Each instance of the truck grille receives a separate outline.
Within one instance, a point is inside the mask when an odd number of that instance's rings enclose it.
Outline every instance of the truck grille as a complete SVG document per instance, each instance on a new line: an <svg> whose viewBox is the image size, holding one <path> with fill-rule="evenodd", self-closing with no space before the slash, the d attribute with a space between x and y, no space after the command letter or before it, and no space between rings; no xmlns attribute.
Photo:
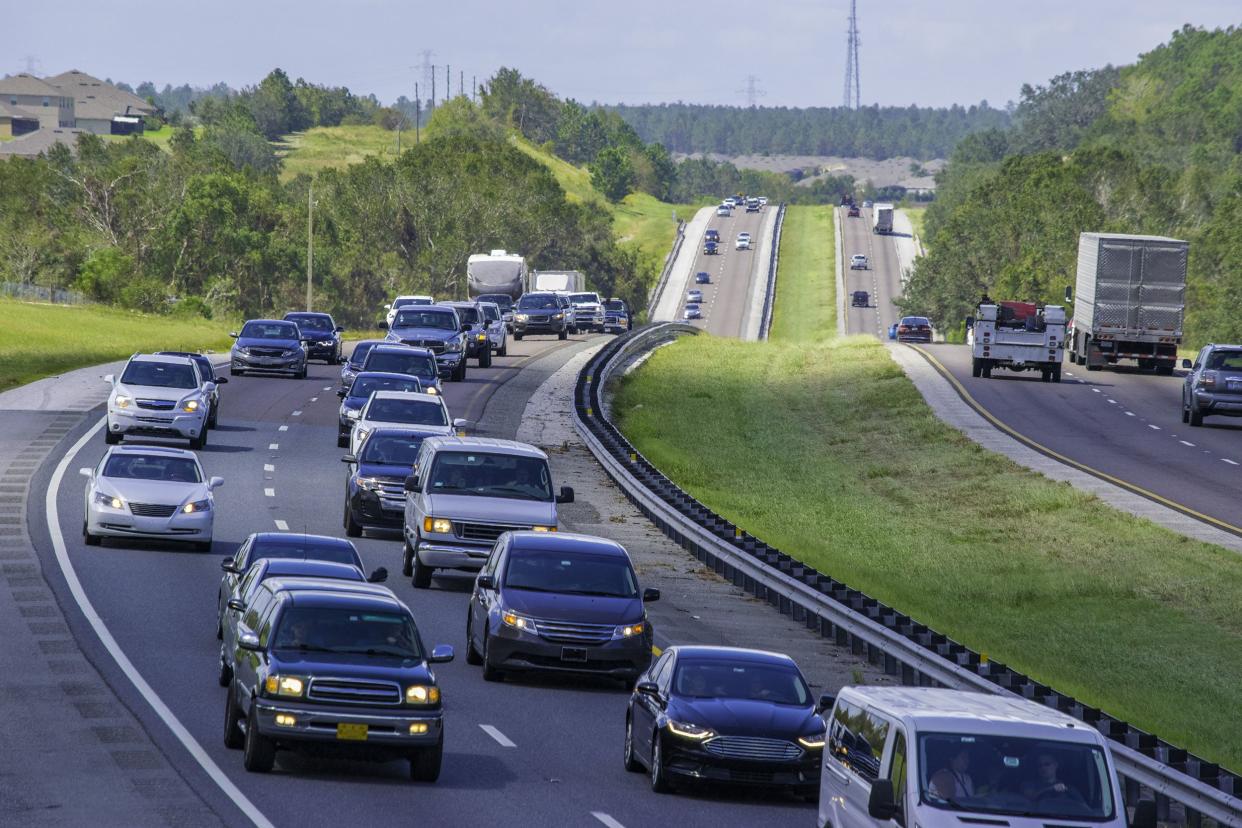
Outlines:
<svg viewBox="0 0 1242 828"><path fill-rule="evenodd" d="M494 524L466 522L454 522L455 535L462 540L493 542L504 532L530 530L529 526Z"/></svg>
<svg viewBox="0 0 1242 828"><path fill-rule="evenodd" d="M615 625L587 624L539 620L535 622L541 637L551 642L584 645L598 645L610 640L615 629Z"/></svg>
<svg viewBox="0 0 1242 828"><path fill-rule="evenodd" d="M131 513L137 516L166 518L171 516L178 509L176 505L130 503L130 507Z"/></svg>
<svg viewBox="0 0 1242 828"><path fill-rule="evenodd" d="M401 688L396 682L360 679L334 678L312 678L306 697L314 701L338 703L380 705L395 705L401 703Z"/></svg>
<svg viewBox="0 0 1242 828"><path fill-rule="evenodd" d="M404 479L395 479L389 480L385 479L380 481L380 489L379 494L381 498L385 499L404 500L405 496L404 485Z"/></svg>
<svg viewBox="0 0 1242 828"><path fill-rule="evenodd" d="M138 399L135 401L138 408L150 410L168 411L173 409L176 403L174 401L147 399Z"/></svg>
<svg viewBox="0 0 1242 828"><path fill-rule="evenodd" d="M402 339L401 343L409 346L426 348L439 355L445 351L445 342L438 340L416 339Z"/></svg>
<svg viewBox="0 0 1242 828"><path fill-rule="evenodd" d="M802 754L802 750L791 741L760 737L722 736L707 740L704 744L704 751L723 758L763 761L790 761L798 759Z"/></svg>

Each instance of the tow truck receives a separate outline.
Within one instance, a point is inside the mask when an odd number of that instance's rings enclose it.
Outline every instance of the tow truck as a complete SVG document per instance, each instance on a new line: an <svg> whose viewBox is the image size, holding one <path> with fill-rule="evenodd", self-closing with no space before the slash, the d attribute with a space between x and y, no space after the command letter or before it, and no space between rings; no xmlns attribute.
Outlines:
<svg viewBox="0 0 1242 828"><path fill-rule="evenodd" d="M972 377L990 378L995 367L1013 371L1039 370L1043 382L1060 382L1065 340L1066 318L1064 307L1057 305L1040 306L1032 302L1006 301L984 301L977 306L977 316L967 319L968 341L972 348Z"/></svg>

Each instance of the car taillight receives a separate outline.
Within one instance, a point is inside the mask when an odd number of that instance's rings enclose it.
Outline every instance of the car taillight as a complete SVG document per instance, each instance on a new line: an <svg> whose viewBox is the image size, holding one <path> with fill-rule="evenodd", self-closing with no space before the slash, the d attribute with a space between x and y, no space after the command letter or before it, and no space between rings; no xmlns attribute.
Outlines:
<svg viewBox="0 0 1242 828"><path fill-rule="evenodd" d="M898 327L898 332L901 333L907 333L910 331L909 330L908 326L906 326L902 325Z"/></svg>

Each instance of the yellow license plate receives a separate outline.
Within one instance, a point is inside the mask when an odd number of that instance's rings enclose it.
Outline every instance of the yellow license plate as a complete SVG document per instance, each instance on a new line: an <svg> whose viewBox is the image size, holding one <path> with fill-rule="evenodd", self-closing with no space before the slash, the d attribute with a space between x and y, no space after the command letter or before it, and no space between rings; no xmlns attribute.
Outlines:
<svg viewBox="0 0 1242 828"><path fill-rule="evenodd" d="M341 740L366 740L368 736L368 725L364 724L356 724L338 723L337 732L337 738Z"/></svg>

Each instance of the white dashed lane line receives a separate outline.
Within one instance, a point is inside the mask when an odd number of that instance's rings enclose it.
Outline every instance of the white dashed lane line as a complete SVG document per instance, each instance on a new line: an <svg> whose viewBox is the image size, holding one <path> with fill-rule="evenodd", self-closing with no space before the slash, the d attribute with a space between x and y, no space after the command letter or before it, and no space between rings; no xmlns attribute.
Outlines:
<svg viewBox="0 0 1242 828"><path fill-rule="evenodd" d="M277 443L270 443L268 449L272 451L275 451L279 449L279 444Z"/></svg>
<svg viewBox="0 0 1242 828"><path fill-rule="evenodd" d="M276 469L273 464L264 464L264 472L272 472Z"/></svg>
<svg viewBox="0 0 1242 828"><path fill-rule="evenodd" d="M311 398L310 401L311 402L313 403L318 401L318 397L317 396Z"/></svg>
<svg viewBox="0 0 1242 828"><path fill-rule="evenodd" d="M1092 389L1091 390L1095 393L1102 393L1100 389L1094 388Z"/></svg>
<svg viewBox="0 0 1242 828"><path fill-rule="evenodd" d="M301 410L296 410L292 412L292 416L299 416L303 413L302 412Z"/></svg>
<svg viewBox="0 0 1242 828"><path fill-rule="evenodd" d="M624 828L624 825L608 814L600 811L594 811L590 814L601 823L609 828Z"/></svg>
<svg viewBox="0 0 1242 828"><path fill-rule="evenodd" d="M283 432L287 431L288 429L288 425L283 425L279 426L278 431Z"/></svg>
<svg viewBox="0 0 1242 828"><path fill-rule="evenodd" d="M480 724L479 727L499 744L503 747L511 748L517 745L492 725Z"/></svg>
<svg viewBox="0 0 1242 828"><path fill-rule="evenodd" d="M1179 440L1180 443L1186 446L1191 447L1196 447L1196 444L1183 440Z"/></svg>
<svg viewBox="0 0 1242 828"><path fill-rule="evenodd" d="M265 488L264 493L266 497L275 497L275 488Z"/></svg>
<svg viewBox="0 0 1242 828"><path fill-rule="evenodd" d="M1136 416L1134 413L1135 412L1125 411L1125 415L1133 417Z"/></svg>
<svg viewBox="0 0 1242 828"><path fill-rule="evenodd" d="M1160 430L1162 429L1158 426L1153 424L1148 424L1148 427L1154 430Z"/></svg>
<svg viewBox="0 0 1242 828"><path fill-rule="evenodd" d="M1239 463L1230 459L1226 458L1221 458L1222 461L1231 465L1238 466Z"/></svg>
<svg viewBox="0 0 1242 828"><path fill-rule="evenodd" d="M277 529L281 531L288 531L288 524L283 520L276 519L274 522Z"/></svg>
<svg viewBox="0 0 1242 828"><path fill-rule="evenodd" d="M331 386L327 386L322 389L325 391L329 391L331 390Z"/></svg>

